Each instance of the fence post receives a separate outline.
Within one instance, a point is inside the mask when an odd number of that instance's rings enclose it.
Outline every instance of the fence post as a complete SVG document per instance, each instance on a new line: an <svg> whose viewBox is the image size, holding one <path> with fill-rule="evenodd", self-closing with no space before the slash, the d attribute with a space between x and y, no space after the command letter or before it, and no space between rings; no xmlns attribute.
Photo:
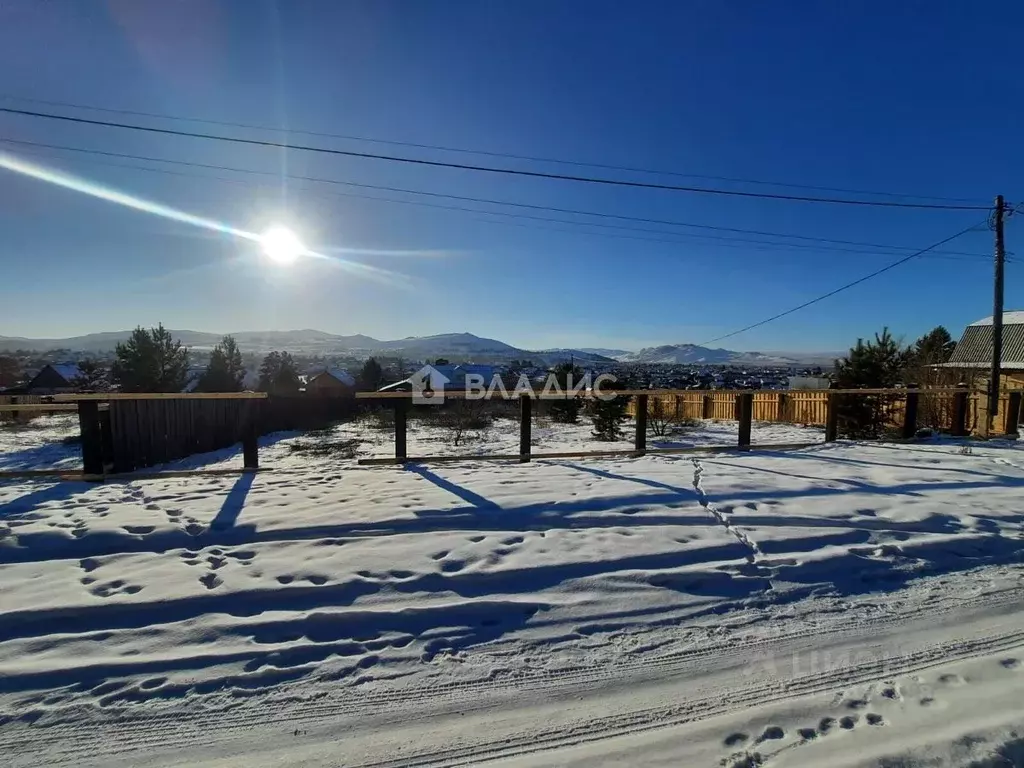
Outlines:
<svg viewBox="0 0 1024 768"><path fill-rule="evenodd" d="M952 436L966 436L967 432L967 417L969 396L969 392L965 391L954 392L953 399L953 409L951 431ZM958 387L966 387L966 383L960 383Z"/></svg>
<svg viewBox="0 0 1024 768"><path fill-rule="evenodd" d="M408 401L403 398L395 399L395 458L399 460L405 460L407 457L407 423Z"/></svg>
<svg viewBox="0 0 1024 768"><path fill-rule="evenodd" d="M245 424L245 430L242 443L243 451L243 465L245 469L258 469L259 464L258 459L258 431L255 421L251 420Z"/></svg>
<svg viewBox="0 0 1024 768"><path fill-rule="evenodd" d="M739 421L738 436L738 446L742 448L749 447L751 443L751 436L753 405L753 400L754 396L752 392L737 393L736 400Z"/></svg>
<svg viewBox="0 0 1024 768"><path fill-rule="evenodd" d="M101 438L102 460L105 472L108 467L113 467L114 461L114 446L109 405L98 410L98 415Z"/></svg>
<svg viewBox="0 0 1024 768"><path fill-rule="evenodd" d="M674 397L674 401L675 421L677 422L681 421L681 397L677 393Z"/></svg>
<svg viewBox="0 0 1024 768"><path fill-rule="evenodd" d="M1006 412L1006 426L1005 433L1009 436L1017 436L1019 433L1019 428L1022 400L1022 393L1018 391L1009 392L1009 397L1008 406Z"/></svg>
<svg viewBox="0 0 1024 768"><path fill-rule="evenodd" d="M83 472L88 475L102 475L104 470L102 436L99 415L99 403L95 400L80 400L78 404L78 409L81 437L83 464Z"/></svg>
<svg viewBox="0 0 1024 768"><path fill-rule="evenodd" d="M646 452L646 442L648 407L648 394L636 395L635 401L636 411L636 427L634 444L636 453L643 456Z"/></svg>
<svg viewBox="0 0 1024 768"><path fill-rule="evenodd" d="M783 392L779 392L777 396L777 413L776 422L786 422L787 395Z"/></svg>
<svg viewBox="0 0 1024 768"><path fill-rule="evenodd" d="M704 394L702 402L702 419L710 419L713 413L712 396L709 394Z"/></svg>
<svg viewBox="0 0 1024 768"><path fill-rule="evenodd" d="M530 461L531 447L532 407L532 400L529 394L520 393L520 463L526 463Z"/></svg>
<svg viewBox="0 0 1024 768"><path fill-rule="evenodd" d="M918 384L908 384L905 401L905 409L902 433L903 438L912 438L916 434L919 399Z"/></svg>
<svg viewBox="0 0 1024 768"><path fill-rule="evenodd" d="M829 393L827 401L827 411L825 437L825 442L832 442L836 440L838 436L838 413L839 395L835 393Z"/></svg>

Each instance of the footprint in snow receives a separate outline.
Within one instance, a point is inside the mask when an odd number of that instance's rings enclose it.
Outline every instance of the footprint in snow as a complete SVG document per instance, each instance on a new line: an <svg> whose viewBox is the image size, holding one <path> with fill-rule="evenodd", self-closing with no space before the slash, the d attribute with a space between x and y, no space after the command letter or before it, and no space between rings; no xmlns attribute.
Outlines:
<svg viewBox="0 0 1024 768"><path fill-rule="evenodd" d="M785 737L785 732L780 726L767 726L758 740L759 743L769 740L778 740Z"/></svg>
<svg viewBox="0 0 1024 768"><path fill-rule="evenodd" d="M199 578L199 582L205 586L208 590L212 590L223 583L221 579L216 574L211 572Z"/></svg>

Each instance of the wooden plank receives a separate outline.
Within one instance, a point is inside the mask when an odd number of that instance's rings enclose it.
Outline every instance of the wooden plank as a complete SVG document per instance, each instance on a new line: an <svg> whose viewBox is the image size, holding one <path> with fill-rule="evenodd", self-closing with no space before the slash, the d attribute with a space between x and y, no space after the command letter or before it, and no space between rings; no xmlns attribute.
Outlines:
<svg viewBox="0 0 1024 768"><path fill-rule="evenodd" d="M1022 404L1022 394L1019 392L1014 392L1009 395L1005 410L1006 416L1005 433L1008 435L1018 436Z"/></svg>
<svg viewBox="0 0 1024 768"><path fill-rule="evenodd" d="M408 403L399 401L395 403L394 421L395 423L395 459L400 461L405 459L407 455L407 423Z"/></svg>
<svg viewBox="0 0 1024 768"><path fill-rule="evenodd" d="M904 399L903 420L901 433L903 438L909 438L914 436L917 430L918 410L919 401L916 389L908 389Z"/></svg>
<svg viewBox="0 0 1024 768"><path fill-rule="evenodd" d="M73 403L65 403L61 404L55 403L31 403L29 404L0 404L0 413L7 412L64 412L77 411L77 405Z"/></svg>
<svg viewBox="0 0 1024 768"><path fill-rule="evenodd" d="M57 394L50 396L45 396L53 402L76 402L86 400L94 400L106 402L121 400L231 400L264 399L268 397L267 393L261 392L229 392L225 393L119 393Z"/></svg>
<svg viewBox="0 0 1024 768"><path fill-rule="evenodd" d="M518 461L519 454L495 454L491 455L469 455L408 457L404 459L392 458L369 458L357 460L359 465L370 466L379 466L400 464L431 463L446 463L464 461ZM635 456L635 449L581 452L565 452L532 454L532 459L551 459L619 456ZM736 452L740 450L737 445L720 445L718 446L700 446L681 448L666 448L648 449L647 454L682 454L712 452ZM793 450L821 446L822 442L802 442L800 443L787 443L752 445L743 450Z"/></svg>
<svg viewBox="0 0 1024 768"><path fill-rule="evenodd" d="M635 406L636 410L635 425L634 447L637 454L641 456L645 454L646 448L647 425L648 421L649 395L645 394L635 396Z"/></svg>
<svg viewBox="0 0 1024 768"><path fill-rule="evenodd" d="M523 395L520 399L520 462L525 463L530 461L531 455L532 404L532 398Z"/></svg>
<svg viewBox="0 0 1024 768"><path fill-rule="evenodd" d="M738 447L750 447L754 397L752 393L742 393L737 396L737 402L739 418L738 439Z"/></svg>
<svg viewBox="0 0 1024 768"><path fill-rule="evenodd" d="M104 470L102 436L99 418L98 403L91 401L77 404L81 436L81 446L84 472L88 474L102 474Z"/></svg>
<svg viewBox="0 0 1024 768"><path fill-rule="evenodd" d="M838 436L838 417L839 393L831 393L828 399L825 440L827 442L832 442L836 440Z"/></svg>

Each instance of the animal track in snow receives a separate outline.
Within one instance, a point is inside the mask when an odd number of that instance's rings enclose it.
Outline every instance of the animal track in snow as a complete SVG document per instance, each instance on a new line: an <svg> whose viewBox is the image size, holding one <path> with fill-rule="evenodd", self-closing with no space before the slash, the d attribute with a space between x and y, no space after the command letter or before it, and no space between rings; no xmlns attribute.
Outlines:
<svg viewBox="0 0 1024 768"><path fill-rule="evenodd" d="M135 594L141 591L144 587L137 585L132 585L128 584L122 580L115 580L91 588L89 591L94 595L104 598L110 597L119 594Z"/></svg>

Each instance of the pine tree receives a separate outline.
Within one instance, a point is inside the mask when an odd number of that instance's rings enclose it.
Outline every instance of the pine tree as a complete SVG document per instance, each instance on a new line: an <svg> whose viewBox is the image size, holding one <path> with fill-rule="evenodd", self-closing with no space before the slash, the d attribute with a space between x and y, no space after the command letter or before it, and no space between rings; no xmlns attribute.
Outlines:
<svg viewBox="0 0 1024 768"><path fill-rule="evenodd" d="M833 380L836 387L842 389L875 388L891 388L902 382L911 353L900 345L891 335L887 327L879 334L875 333L875 339L866 343L860 338L844 359L837 360ZM839 415L840 425L846 435L853 438L876 438L882 435L888 420L888 412L891 398L884 395L852 395L839 399Z"/></svg>
<svg viewBox="0 0 1024 768"><path fill-rule="evenodd" d="M300 386L300 381L295 363L291 355L287 352L279 352L275 351L268 354L264 359L260 369L259 390L277 395L293 395L298 393Z"/></svg>
<svg viewBox="0 0 1024 768"><path fill-rule="evenodd" d="M594 425L593 436L599 440L606 441L614 441L622 438L621 429L622 423L627 419L628 398L623 396L615 397L597 397L591 403L590 410ZM625 388L620 382L603 383L602 392L608 392Z"/></svg>
<svg viewBox="0 0 1024 768"><path fill-rule="evenodd" d="M171 333L160 324L157 328L145 329L137 327L126 342L115 347L116 359L112 367L112 377L123 392L181 392L186 383L188 371L188 350L172 338Z"/></svg>
<svg viewBox="0 0 1024 768"><path fill-rule="evenodd" d="M558 423L575 424L578 420L578 416L582 406L582 401L576 396L548 401L548 413L552 420ZM571 389L579 383L583 375L583 371L571 363L567 362L557 365L552 374L557 382L560 389L568 393Z"/></svg>
<svg viewBox="0 0 1024 768"><path fill-rule="evenodd" d="M383 370L380 364L374 357L370 357L364 364L360 373L357 379L359 389L363 391L376 391L382 386L384 377Z"/></svg>
<svg viewBox="0 0 1024 768"><path fill-rule="evenodd" d="M72 386L79 392L101 392L107 390L107 381L106 372L97 361L89 359L83 359L76 364L80 374L71 381Z"/></svg>
<svg viewBox="0 0 1024 768"><path fill-rule="evenodd" d="M241 391L245 372L242 356L233 337L229 335L223 338L221 342L213 348L207 368L200 378L196 388L199 392L234 392Z"/></svg>
<svg viewBox="0 0 1024 768"><path fill-rule="evenodd" d="M913 347L912 353L913 363L918 366L933 366L942 364L948 361L956 347L956 343L952 338L947 330L943 326L939 326L917 340Z"/></svg>
<svg viewBox="0 0 1024 768"><path fill-rule="evenodd" d="M0 356L0 388L12 387L18 384L21 378L21 367L17 358L10 356Z"/></svg>

